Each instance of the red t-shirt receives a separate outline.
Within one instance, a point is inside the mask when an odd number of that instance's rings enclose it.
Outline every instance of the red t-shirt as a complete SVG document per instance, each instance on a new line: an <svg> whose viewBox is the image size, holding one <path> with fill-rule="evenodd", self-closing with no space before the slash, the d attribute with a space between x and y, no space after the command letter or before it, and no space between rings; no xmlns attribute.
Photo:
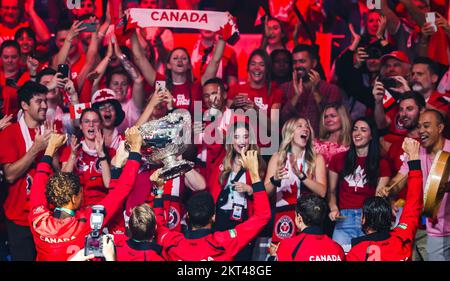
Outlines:
<svg viewBox="0 0 450 281"><path fill-rule="evenodd" d="M338 205L340 209L357 209L362 208L365 199L375 195L376 190L376 186L370 186L366 177L367 176L365 162L367 157L357 157L357 167L353 174L354 175L349 175L344 178L340 177L338 187L338 192L339 196ZM344 168L345 162L345 158L348 152L343 152L336 155L332 158L328 167L330 171L341 174ZM388 162L384 159L380 159L379 168L379 177L391 177L391 171Z"/></svg>
<svg viewBox="0 0 450 281"><path fill-rule="evenodd" d="M103 185L102 171L97 156L92 156L85 152L80 148L77 152L77 157L74 168L73 172L80 176L80 182L84 189L84 202L83 206L88 206L97 204L100 200L104 198L108 192L108 189ZM60 163L67 162L70 156L71 150L71 146L66 146L63 151L60 159ZM114 157L115 153L114 149L109 148L109 156L110 158Z"/></svg>
<svg viewBox="0 0 450 281"><path fill-rule="evenodd" d="M260 89L255 89L251 87L249 83L240 84L230 88L227 99L232 101L236 95L242 93L248 94L248 98L253 101L258 108L262 110L270 110L275 103L281 104L283 101L283 93L280 89L273 86L271 87L270 96L268 94L268 89L266 85Z"/></svg>
<svg viewBox="0 0 450 281"><path fill-rule="evenodd" d="M29 196L35 172L35 163L33 163L23 176L19 178L13 183L8 185L8 194L3 206L5 211L6 218L18 225L28 226L29 202ZM3 147L0 151L0 164L6 164L13 163L21 159L26 153L26 145L20 128L19 123L14 123L3 130L0 134L0 147ZM35 134L34 129L29 129L31 139L34 140ZM35 158L35 162L40 160L42 153L39 156Z"/></svg>
<svg viewBox="0 0 450 281"><path fill-rule="evenodd" d="M186 82L180 85L173 85L171 93L175 101L174 100L173 106L176 108L189 110L193 115L193 102L196 100L202 101L202 94L201 96L202 90L201 85L198 81L190 82L187 80ZM166 81L166 77L164 75L157 73L155 81L161 80ZM156 85L151 85L154 87Z"/></svg>
<svg viewBox="0 0 450 281"><path fill-rule="evenodd" d="M386 116L391 120L391 122L388 128L389 132L388 134L384 136L385 140L392 143L400 141L407 135L408 131L404 128L402 123L399 118L398 111L399 113L399 107L396 103L396 105L386 112Z"/></svg>
<svg viewBox="0 0 450 281"><path fill-rule="evenodd" d="M27 22L23 22L21 23L20 23L16 26L14 28L10 28L0 23L0 44L1 44L6 40L14 40L14 36L18 29L22 28L23 27L28 27L31 25Z"/></svg>

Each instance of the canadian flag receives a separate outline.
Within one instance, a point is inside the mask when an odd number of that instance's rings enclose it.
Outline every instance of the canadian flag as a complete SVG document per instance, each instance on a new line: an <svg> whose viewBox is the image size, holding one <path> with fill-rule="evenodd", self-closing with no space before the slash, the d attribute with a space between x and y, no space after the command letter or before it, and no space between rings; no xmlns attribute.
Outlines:
<svg viewBox="0 0 450 281"><path fill-rule="evenodd" d="M383 107L386 109L390 108L396 101L390 93L386 90L385 89L385 93L383 99Z"/></svg>
<svg viewBox="0 0 450 281"><path fill-rule="evenodd" d="M270 13L273 17L278 19L282 21L288 21L288 14L294 2L294 0L269 0Z"/></svg>
<svg viewBox="0 0 450 281"><path fill-rule="evenodd" d="M91 108L91 103L78 103L80 104L70 105L70 116L72 120L79 119L81 116L82 111L86 108Z"/></svg>
<svg viewBox="0 0 450 281"><path fill-rule="evenodd" d="M254 26L258 26L258 25L262 24L261 18L262 19L265 15L266 13L263 7L260 6L258 10L256 19L254 23Z"/></svg>

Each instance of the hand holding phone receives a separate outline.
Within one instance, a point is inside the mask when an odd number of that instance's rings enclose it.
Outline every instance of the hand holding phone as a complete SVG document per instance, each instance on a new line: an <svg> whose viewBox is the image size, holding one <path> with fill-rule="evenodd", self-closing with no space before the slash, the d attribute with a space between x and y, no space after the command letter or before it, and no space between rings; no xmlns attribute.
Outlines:
<svg viewBox="0 0 450 281"><path fill-rule="evenodd" d="M57 72L62 74L61 78L68 78L69 74L69 68L68 64L60 64L59 63Z"/></svg>
<svg viewBox="0 0 450 281"><path fill-rule="evenodd" d="M91 32L91 33L96 31L97 27L97 25L94 21L93 23L89 22L85 22L80 25L80 28L84 28L84 29L80 31L83 32Z"/></svg>
<svg viewBox="0 0 450 281"><path fill-rule="evenodd" d="M433 27L435 32L437 32L436 20L436 16L435 12L427 12L425 16L426 20L426 22L430 23Z"/></svg>

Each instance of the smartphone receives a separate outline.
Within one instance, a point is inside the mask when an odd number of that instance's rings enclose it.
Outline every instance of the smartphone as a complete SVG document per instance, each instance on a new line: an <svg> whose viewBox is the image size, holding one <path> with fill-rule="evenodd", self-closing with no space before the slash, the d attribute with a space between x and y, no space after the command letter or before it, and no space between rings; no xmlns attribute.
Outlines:
<svg viewBox="0 0 450 281"><path fill-rule="evenodd" d="M437 32L437 27L435 23L436 17L435 12L427 12L425 16L426 18L426 22L431 23L431 24L433 27L435 32Z"/></svg>
<svg viewBox="0 0 450 281"><path fill-rule="evenodd" d="M388 78L384 78L380 81L383 85L385 89L393 88L398 87L400 83L395 79L391 77L386 77Z"/></svg>
<svg viewBox="0 0 450 281"><path fill-rule="evenodd" d="M69 66L66 64L59 64L58 67L57 73L58 72L62 74L62 78L67 78L69 74Z"/></svg>
<svg viewBox="0 0 450 281"><path fill-rule="evenodd" d="M85 22L80 25L80 29L81 28L87 27L85 29L80 32L95 32L97 28L97 24L95 23Z"/></svg>
<svg viewBox="0 0 450 281"><path fill-rule="evenodd" d="M155 83L155 88L157 92L158 92L162 91L166 89L166 81L162 80L157 80Z"/></svg>

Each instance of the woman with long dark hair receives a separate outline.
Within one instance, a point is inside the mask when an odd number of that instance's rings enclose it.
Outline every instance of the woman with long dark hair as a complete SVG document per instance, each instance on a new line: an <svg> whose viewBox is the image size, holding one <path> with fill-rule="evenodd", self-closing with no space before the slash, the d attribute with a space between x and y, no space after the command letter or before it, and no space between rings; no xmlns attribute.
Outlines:
<svg viewBox="0 0 450 281"><path fill-rule="evenodd" d="M283 95L282 91L273 85L270 78L271 66L271 59L263 49L256 49L250 54L247 66L248 78L246 83L230 88L228 95L228 100L227 105L231 108L254 109L267 111L269 118L271 115L271 109L279 109L281 106Z"/></svg>
<svg viewBox="0 0 450 281"><path fill-rule="evenodd" d="M351 239L357 237L364 235L361 228L362 207L365 199L375 195L377 190L388 183L391 173L388 162L380 157L380 149L378 132L374 121L365 117L361 117L354 121L352 129L352 140L348 151L339 153L332 158L329 164L329 186L328 201L330 209L329 217L332 221L336 221L335 229L333 235L333 239L341 245L346 253L351 249Z"/></svg>
<svg viewBox="0 0 450 281"><path fill-rule="evenodd" d="M193 115L193 101L201 99L200 93L202 84L211 78L215 77L217 70L219 66L225 45L225 40L219 39L212 58L207 67L200 81L194 81L192 70L192 66L189 53L184 47L177 47L171 50L167 57L165 72L164 74L158 73L145 56L144 51L138 40L136 33L133 33L131 38L132 50L135 62L140 70L146 81L150 86L156 87L156 81L165 81L165 88L172 93L174 100L173 106L176 108L188 109Z"/></svg>

